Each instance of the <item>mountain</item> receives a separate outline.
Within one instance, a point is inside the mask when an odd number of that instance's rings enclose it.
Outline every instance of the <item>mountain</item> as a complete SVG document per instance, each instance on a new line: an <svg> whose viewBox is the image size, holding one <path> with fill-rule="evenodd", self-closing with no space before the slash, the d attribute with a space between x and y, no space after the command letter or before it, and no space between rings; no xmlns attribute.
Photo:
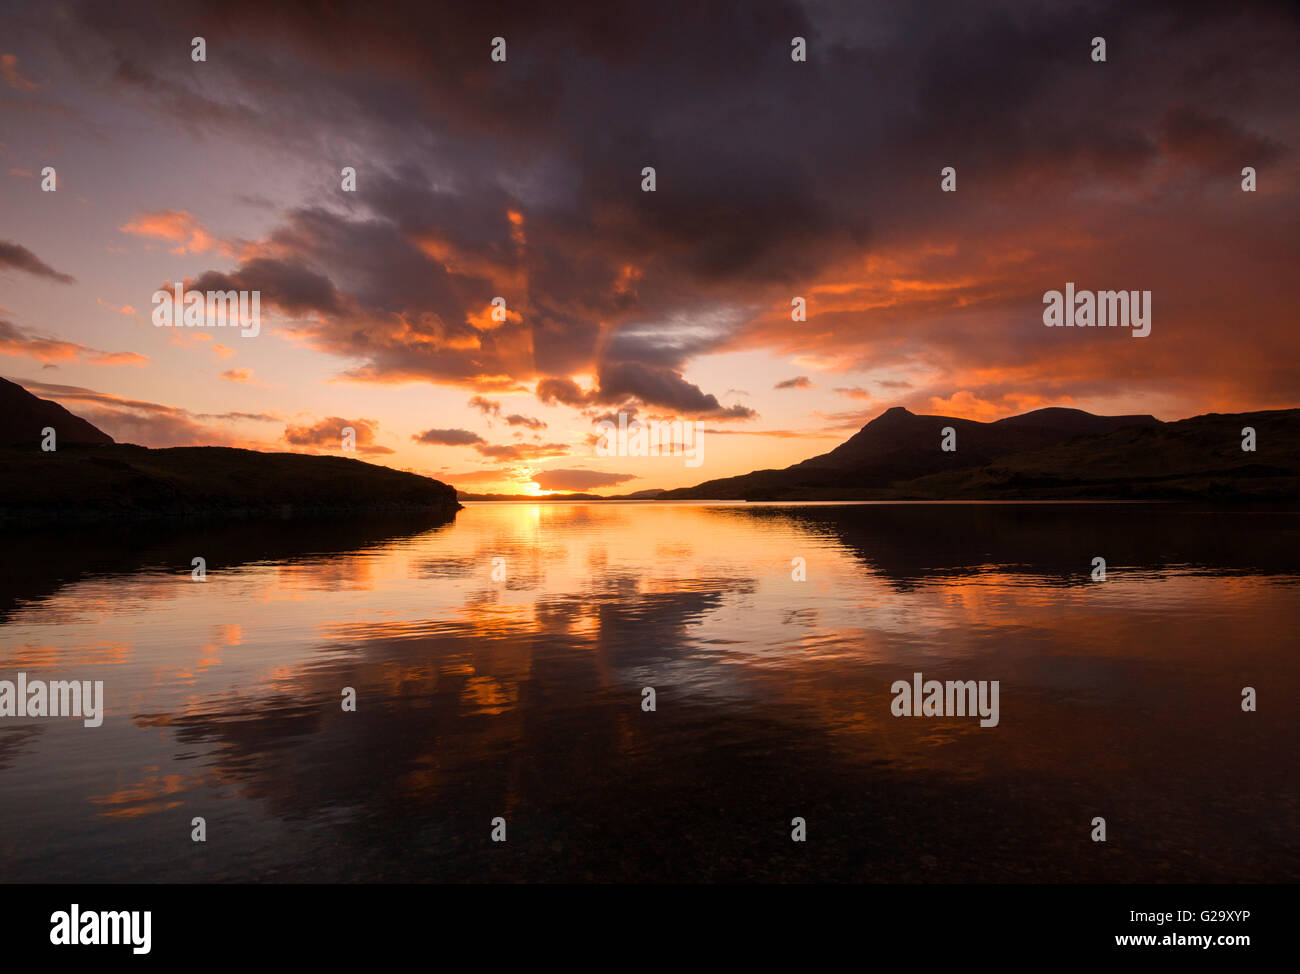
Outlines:
<svg viewBox="0 0 1300 974"><path fill-rule="evenodd" d="M73 444L113 444L113 438L85 420L76 416L57 403L36 397L18 384L0 378L0 445L14 446L23 445L38 446L44 438L43 429L51 426L56 432L56 445Z"/></svg>
<svg viewBox="0 0 1300 974"><path fill-rule="evenodd" d="M1007 456L980 467L922 477L896 486L914 496L950 499L1120 499L1300 502L1300 408L1232 414L1209 414L1151 427L1126 427L1108 434L1082 437L1041 449ZM1255 430L1255 452L1242 450L1244 427Z"/></svg>
<svg viewBox="0 0 1300 974"><path fill-rule="evenodd" d="M0 521L67 522L173 517L195 520L237 517L326 516L418 513L447 518L460 509L454 488L431 478L338 456L271 453L224 447L188 447L157 449L115 443L110 436L56 404L34 396L18 385L0 378ZM44 426L56 429L56 449L47 452L41 448Z"/></svg>
<svg viewBox="0 0 1300 974"><path fill-rule="evenodd" d="M1061 408L1042 409L990 423L944 416L917 415L902 407L893 407L871 421L851 438L828 453L780 470L764 470L741 476L709 481L694 487L666 491L659 499L749 499L798 496L801 492L881 489L920 477L984 465L1000 457L1045 447L1087 434L1101 434L1128 427L1158 427L1161 422L1149 415L1099 417L1081 410ZM956 431L956 450L948 453L940 448L945 427Z"/></svg>
<svg viewBox="0 0 1300 974"><path fill-rule="evenodd" d="M189 519L430 513L450 516L460 508L453 487L428 477L336 456L262 452L224 447L187 447L156 449L124 444L96 446L63 445L48 454L38 449L0 449L0 519L69 521L174 517Z"/></svg>
<svg viewBox="0 0 1300 974"><path fill-rule="evenodd" d="M1210 414L1166 424L1150 416L1097 416L1075 409L1043 409L990 423L937 416L919 416L897 406L877 417L833 451L781 470L765 470L663 493L661 499L835 500L948 499L1131 499L1300 500L1300 409L1229 414ZM939 449L944 426L956 432L956 452L947 453ZM1242 450L1242 428L1256 429L1256 452Z"/></svg>

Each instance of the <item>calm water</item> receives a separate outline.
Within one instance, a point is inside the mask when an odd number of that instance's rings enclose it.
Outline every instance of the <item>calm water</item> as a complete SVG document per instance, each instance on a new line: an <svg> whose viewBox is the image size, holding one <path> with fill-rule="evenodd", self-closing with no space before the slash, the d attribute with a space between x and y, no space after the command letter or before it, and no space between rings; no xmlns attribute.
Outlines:
<svg viewBox="0 0 1300 974"><path fill-rule="evenodd" d="M1095 505L664 505L660 504L468 505L450 524L386 521L318 525L290 521L186 531L145 526L102 533L8 535L0 545L0 678L104 680L107 718L97 730L70 719L0 719L0 879L11 881L486 880L1293 881L1299 873L1297 728L1300 514ZM1000 722L890 716L890 684L919 670L929 679L1000 680ZM1241 712L1241 687L1258 689L1259 712ZM1093 816L1107 818L1108 842L1089 841ZM807 819L808 842L790 841L792 817ZM489 841L494 816L507 819L507 843ZM207 843L191 842L192 817L206 818ZM1108 559L1108 581L1089 580L1096 555ZM193 556L207 558L208 581L190 579ZM657 712L642 712L642 687L657 689ZM342 688L357 689L358 711L341 711ZM806 559L807 581L791 580L791 559ZM492 581L493 558L504 558L505 582Z"/></svg>

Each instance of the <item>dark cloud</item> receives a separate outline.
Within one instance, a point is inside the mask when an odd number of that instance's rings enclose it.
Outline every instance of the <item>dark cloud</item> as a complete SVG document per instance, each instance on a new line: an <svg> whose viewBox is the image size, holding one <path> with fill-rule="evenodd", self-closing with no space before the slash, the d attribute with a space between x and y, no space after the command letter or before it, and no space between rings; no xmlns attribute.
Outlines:
<svg viewBox="0 0 1300 974"><path fill-rule="evenodd" d="M567 491L584 490L599 487L612 486L636 479L636 475L581 469L558 469L541 471L534 474L533 479L542 490Z"/></svg>
<svg viewBox="0 0 1300 974"><path fill-rule="evenodd" d="M256 258L243 263L233 273L207 272L185 283L186 288L203 291L214 290L234 290L261 291L261 302L278 308L290 315L297 315L318 312L325 314L341 314L343 310L341 298L328 278L292 261L263 258Z"/></svg>
<svg viewBox="0 0 1300 974"><path fill-rule="evenodd" d="M76 281L72 276L56 271L35 255L32 251L14 242L0 240L0 269L9 268L26 272L41 277L67 284Z"/></svg>
<svg viewBox="0 0 1300 974"><path fill-rule="evenodd" d="M453 446L482 444L487 442L480 436L471 431L460 429L430 429L412 436L412 440L427 445L448 445Z"/></svg>
<svg viewBox="0 0 1300 974"><path fill-rule="evenodd" d="M620 424L620 417L624 417L623 421L631 424L639 414L640 410L633 406L626 406L621 409L604 412L590 411L586 414L591 423L595 425L607 422ZM593 444L599 441L601 437L595 433L587 435L586 441Z"/></svg>
<svg viewBox="0 0 1300 974"><path fill-rule="evenodd" d="M693 358L713 350L722 345L736 332L738 323L733 316L715 314L712 321L703 311L687 320L667 320L656 324L636 323L621 327L603 347L601 358L610 361L633 361L644 365L678 370Z"/></svg>
<svg viewBox="0 0 1300 974"><path fill-rule="evenodd" d="M669 369L650 367L634 361L603 364L599 376L599 401L608 404L627 398L635 398L646 405L667 409L686 416L722 419L748 419L757 415L756 411L742 405L722 406L714 395L705 393L697 386L687 381L678 373Z"/></svg>
<svg viewBox="0 0 1300 974"><path fill-rule="evenodd" d="M1277 141L1249 131L1229 118L1209 115L1195 106L1181 105L1171 109L1165 119L1161 136L1165 155L1170 159L1183 162L1196 168L1206 177L1218 179L1239 177L1241 168L1248 165L1258 170L1270 166L1288 153L1287 148Z"/></svg>
<svg viewBox="0 0 1300 974"><path fill-rule="evenodd" d="M644 365L637 362L625 361L601 364L597 388L584 392L573 380L553 376L538 383L536 395L545 404L552 405L556 403L578 407L606 406L634 400L646 406L668 410L679 415L720 419L748 419L757 416L756 411L740 405L725 407L711 394L707 394L672 369ZM636 409L624 408L621 412L634 414Z"/></svg>
<svg viewBox="0 0 1300 974"><path fill-rule="evenodd" d="M66 71L205 134L253 140L318 164L346 143L361 157L357 194L286 211L234 271L202 274L195 286L262 290L310 346L345 360L344 375L372 382L428 381L502 392L537 383L538 399L586 411L630 404L728 420L755 416L688 381L693 360L724 350L762 347L780 355L824 356L845 370L903 361L928 378L916 397L960 389L993 398L1032 381L1045 393L1149 394L1198 386L1217 396L1291 396L1300 379L1284 286L1296 258L1294 165L1297 20L1281 5L1155 2L859 4L757 0L753 3L574 3L558 9L526 0L453 5L394 4L385 15L335 4L228 2L216 18L207 4L71 4L37 16L67 55ZM1042 290L1087 277L1107 286L1159 288L1158 330L1177 320L1178 345L1116 343L1083 352L1033 324ZM196 73L185 59L157 59L156 50L186 50L194 33L222 52ZM1242 165L1261 167L1261 194L1246 200L1238 187ZM790 298L810 295L808 327L791 328ZM508 38L509 61L492 64L487 45L496 34ZM957 167L958 193L939 193L939 170ZM789 39L808 38L808 63L791 62ZM1088 57L1094 34L1107 37L1107 63ZM640 192L641 167L656 167L657 192ZM484 312L499 294L511 313L494 323ZM1250 347L1223 347L1249 321ZM590 391L564 377L594 375Z"/></svg>
<svg viewBox="0 0 1300 974"><path fill-rule="evenodd" d="M785 389L803 389L812 388L813 384L809 378L805 376L799 376L797 377L782 381L774 385L774 389L780 390Z"/></svg>
<svg viewBox="0 0 1300 974"><path fill-rule="evenodd" d="M588 395L572 380L560 377L552 377L541 380L538 384L536 390L537 397L544 405L551 405L560 404L572 406L583 406L588 404L589 400Z"/></svg>

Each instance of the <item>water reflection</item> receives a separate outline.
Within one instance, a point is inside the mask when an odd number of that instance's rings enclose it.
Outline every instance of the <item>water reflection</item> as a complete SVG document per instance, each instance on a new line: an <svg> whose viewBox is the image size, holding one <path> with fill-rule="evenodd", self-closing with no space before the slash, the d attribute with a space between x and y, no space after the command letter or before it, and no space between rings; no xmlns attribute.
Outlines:
<svg viewBox="0 0 1300 974"><path fill-rule="evenodd" d="M0 877L13 880L401 880L701 879L939 881L1288 880L1297 870L1294 727L1297 513L1203 511L1147 505L474 505L448 525L400 521L240 526L160 538L155 528L37 547L10 538L0 585L0 674L105 679L108 717L96 731L68 721L0 719ZM919 669L932 678L1000 680L1003 718L995 730L965 720L891 718L889 685ZM489 842L489 821L499 814L510 822L506 845ZM1106 815L1111 841L1089 842L1088 821ZM1260 689L1260 712L1240 713L1243 685ZM810 842L789 842L792 816L809 819ZM193 845L189 822L204 815L210 842ZM208 557L208 582L190 580L190 558ZM1107 557L1109 580L1089 581L1093 556ZM342 688L356 688L358 711L340 709ZM657 712L640 710L645 686L657 689ZM791 579L791 559L806 559L807 582ZM505 580L492 580L493 558L504 558Z"/></svg>

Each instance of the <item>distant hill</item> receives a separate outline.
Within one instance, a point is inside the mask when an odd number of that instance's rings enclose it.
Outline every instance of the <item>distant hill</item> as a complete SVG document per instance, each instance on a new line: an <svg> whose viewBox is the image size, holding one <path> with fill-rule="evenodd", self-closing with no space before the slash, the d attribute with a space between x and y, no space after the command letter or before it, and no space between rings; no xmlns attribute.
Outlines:
<svg viewBox="0 0 1300 974"><path fill-rule="evenodd" d="M932 475L896 485L898 490L917 496L950 499L1148 499L1240 501L1260 500L1300 502L1300 409L1228 414L1209 414L1153 427L1126 427L1104 435L1086 436L1038 450L1006 456L984 466ZM1248 426L1256 430L1256 452L1243 452L1241 430Z"/></svg>
<svg viewBox="0 0 1300 974"><path fill-rule="evenodd" d="M0 446L39 445L44 437L43 429L50 427L56 431L56 444L113 444L113 438L87 421L73 414L59 404L35 396L16 383L0 378Z"/></svg>
<svg viewBox="0 0 1300 974"><path fill-rule="evenodd" d="M530 502L555 501L595 501L612 499L603 496L585 493L575 493L540 495L484 493L473 493L457 491L458 500L479 501L507 501Z"/></svg>
<svg viewBox="0 0 1300 974"><path fill-rule="evenodd" d="M430 478L348 458L287 453L268 453L224 447L185 447L155 450L133 445L117 444L101 446L67 445L48 453L36 448L0 450L0 519L77 521L124 518L177 517L191 518L358 515L424 512L452 515L459 508L453 487Z"/></svg>
<svg viewBox="0 0 1300 974"><path fill-rule="evenodd" d="M896 406L870 422L845 443L826 454L795 465L789 469L806 473L819 470L851 470L887 478L889 482L958 467L974 466L1000 456L1057 443L1077 435L1103 433L1127 426L1158 426L1160 422L1151 416L1097 416L1077 409L1047 408L989 423L943 416L918 415ZM950 427L956 431L957 451L948 454L939 449L943 428Z"/></svg>
<svg viewBox="0 0 1300 974"><path fill-rule="evenodd" d="M185 447L158 449L115 443L110 436L55 403L40 399L13 382L0 380L0 521L91 521L168 517L191 519L419 513L450 517L460 508L454 488L432 478L341 457L287 453L270 453L226 447ZM56 450L41 450L44 426L56 429Z"/></svg>
<svg viewBox="0 0 1300 974"><path fill-rule="evenodd" d="M646 489L626 494L605 496L586 493L557 493L545 495L499 494L480 494L457 491L458 500L483 501L511 501L530 502L549 501L554 502L653 499L664 493L663 489Z"/></svg>
<svg viewBox="0 0 1300 974"><path fill-rule="evenodd" d="M426 511L451 515L459 508L453 487L424 476L341 457L284 453L268 453L224 447L187 447L160 449L118 444L103 446L62 446L48 454L38 449L0 449L0 518L79 520L162 517L264 517L394 513Z"/></svg>
<svg viewBox="0 0 1300 974"><path fill-rule="evenodd" d="M833 451L781 470L765 470L662 493L661 499L825 500L844 499L976 499L1295 498L1300 476L1300 410L1269 411L1222 416L1216 414L1165 424L1151 416L1097 416L1075 409L1047 408L989 423L939 416L919 416L897 406L886 411ZM1258 433L1257 452L1242 452L1240 430L1253 425ZM940 450L943 427L956 430L956 452Z"/></svg>

